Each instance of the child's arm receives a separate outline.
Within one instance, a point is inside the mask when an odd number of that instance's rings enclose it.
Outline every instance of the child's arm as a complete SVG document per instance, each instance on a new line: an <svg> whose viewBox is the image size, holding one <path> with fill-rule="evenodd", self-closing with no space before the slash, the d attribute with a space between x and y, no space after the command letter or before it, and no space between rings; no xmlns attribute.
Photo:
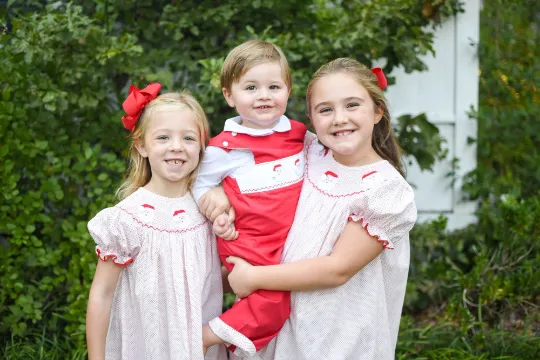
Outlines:
<svg viewBox="0 0 540 360"><path fill-rule="evenodd" d="M349 221L330 255L307 259L292 263L264 266L252 266L244 260L236 257L230 257L226 260L235 265L228 278L232 288L239 297L244 297L259 289L289 291L303 291L333 287L345 284L349 279L380 254L383 250L383 244L373 237L362 227L361 223Z"/></svg>
<svg viewBox="0 0 540 360"><path fill-rule="evenodd" d="M212 146L207 147L195 182L193 186L193 194L201 212L209 219L213 222L218 215L229 210L230 204L226 195L224 200L220 195L219 191L213 191L213 189L219 186L223 180L232 173L235 169L244 164L246 160L242 157L243 153L236 151L227 152L220 148Z"/></svg>
<svg viewBox="0 0 540 360"><path fill-rule="evenodd" d="M86 330L88 353L89 360L105 360L105 344L110 318L110 313L115 290L122 267L115 264L111 258L105 261L99 260L97 265L96 270L90 291L86 319Z"/></svg>

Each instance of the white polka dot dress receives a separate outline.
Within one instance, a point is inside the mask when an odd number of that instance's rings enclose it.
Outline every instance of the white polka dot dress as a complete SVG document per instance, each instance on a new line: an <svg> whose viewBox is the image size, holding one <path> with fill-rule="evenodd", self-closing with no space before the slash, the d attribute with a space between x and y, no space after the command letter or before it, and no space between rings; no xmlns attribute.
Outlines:
<svg viewBox="0 0 540 360"><path fill-rule="evenodd" d="M114 297L106 343L106 359L115 360L119 359L156 360L167 359L184 360L203 359L202 346L202 325L220 314L222 310L222 285L220 265L216 248L216 242L209 223L199 212L191 194L178 198L166 198L141 188L115 206L99 212L88 224L88 228L97 245L96 252L101 259L112 258L117 265L124 266L119 278ZM208 350L205 360L225 360L226 356L224 347L215 346Z"/></svg>
<svg viewBox="0 0 540 360"><path fill-rule="evenodd" d="M385 246L384 252L357 273L344 285L329 289L292 293L291 303L292 309L291 316L277 337L264 349L258 352L253 359L266 360L393 360L405 291L409 264L409 232L416 220L417 213L412 189L399 173L385 160L367 166L346 167L333 160L332 151L324 148L314 139L307 147L306 175L294 222L289 234L282 257L282 263L329 255L348 221L360 221L367 231Z"/></svg>

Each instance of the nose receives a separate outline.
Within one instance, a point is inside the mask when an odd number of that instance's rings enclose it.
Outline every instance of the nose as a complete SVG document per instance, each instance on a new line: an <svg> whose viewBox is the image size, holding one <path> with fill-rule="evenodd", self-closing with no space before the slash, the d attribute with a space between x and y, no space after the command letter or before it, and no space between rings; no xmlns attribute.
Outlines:
<svg viewBox="0 0 540 360"><path fill-rule="evenodd" d="M265 100L270 98L268 89L262 88L264 89L259 89L258 93L257 94L257 99L260 100Z"/></svg>
<svg viewBox="0 0 540 360"><path fill-rule="evenodd" d="M334 113L335 115L334 114L333 124L336 125L343 125L347 123L349 121L346 113L342 110L340 110L336 109Z"/></svg>
<svg viewBox="0 0 540 360"><path fill-rule="evenodd" d="M170 146L169 150L172 152L179 152L184 150L184 144L182 140L180 139L174 139L170 142Z"/></svg>

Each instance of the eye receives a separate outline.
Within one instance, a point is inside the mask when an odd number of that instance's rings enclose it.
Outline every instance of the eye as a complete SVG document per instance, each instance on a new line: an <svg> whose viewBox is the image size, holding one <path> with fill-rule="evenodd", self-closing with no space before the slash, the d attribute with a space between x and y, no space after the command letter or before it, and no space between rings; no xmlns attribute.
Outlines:
<svg viewBox="0 0 540 360"><path fill-rule="evenodd" d="M193 137L191 136L188 136L184 137L184 140L189 141L195 141L197 140Z"/></svg>
<svg viewBox="0 0 540 360"><path fill-rule="evenodd" d="M169 137L165 135L161 135L157 137L157 140L167 140L168 138Z"/></svg>
<svg viewBox="0 0 540 360"><path fill-rule="evenodd" d="M251 86L247 86L246 89L247 90L251 90L249 91L254 90L255 90L255 86L253 85L249 85Z"/></svg>
<svg viewBox="0 0 540 360"><path fill-rule="evenodd" d="M349 103L348 105L347 103L347 108L352 108L360 106L360 104L356 103Z"/></svg>
<svg viewBox="0 0 540 360"><path fill-rule="evenodd" d="M271 85L270 88L271 90L275 90L280 89L280 86L276 85Z"/></svg>
<svg viewBox="0 0 540 360"><path fill-rule="evenodd" d="M319 110L319 113L327 113L333 110L330 108L323 108Z"/></svg>

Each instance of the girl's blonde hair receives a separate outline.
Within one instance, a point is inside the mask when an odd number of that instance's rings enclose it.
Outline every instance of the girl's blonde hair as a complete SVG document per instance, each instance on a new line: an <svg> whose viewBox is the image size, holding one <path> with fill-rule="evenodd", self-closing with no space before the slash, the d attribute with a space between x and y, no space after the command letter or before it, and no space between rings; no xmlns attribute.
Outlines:
<svg viewBox="0 0 540 360"><path fill-rule="evenodd" d="M374 127L372 138L372 146L379 156L388 161L404 176L404 173L401 162L401 151L394 134L391 124L391 120L386 99L383 90L379 87L377 77L372 73L370 68L351 58L338 58L320 67L313 76L307 88L306 96L307 110L308 116L311 116L311 99L314 86L318 80L328 75L339 73L343 73L349 75L357 81L357 83L365 88L373 101L377 113L382 112L382 118Z"/></svg>
<svg viewBox="0 0 540 360"><path fill-rule="evenodd" d="M137 141L144 141L145 134L150 120L153 113L166 107L179 109L188 108L195 115L196 123L199 129L199 141L201 145L201 152L199 158L199 162L196 167L188 176L188 188L190 191L198 173L205 149L208 142L209 132L209 124L203 109L195 98L187 91L163 94L157 97L146 105L137 123L134 131L131 136L130 147L130 160L127 177L118 189L116 194L121 200L130 195L139 188L146 185L150 181L152 174L148 158L141 156L135 146Z"/></svg>

